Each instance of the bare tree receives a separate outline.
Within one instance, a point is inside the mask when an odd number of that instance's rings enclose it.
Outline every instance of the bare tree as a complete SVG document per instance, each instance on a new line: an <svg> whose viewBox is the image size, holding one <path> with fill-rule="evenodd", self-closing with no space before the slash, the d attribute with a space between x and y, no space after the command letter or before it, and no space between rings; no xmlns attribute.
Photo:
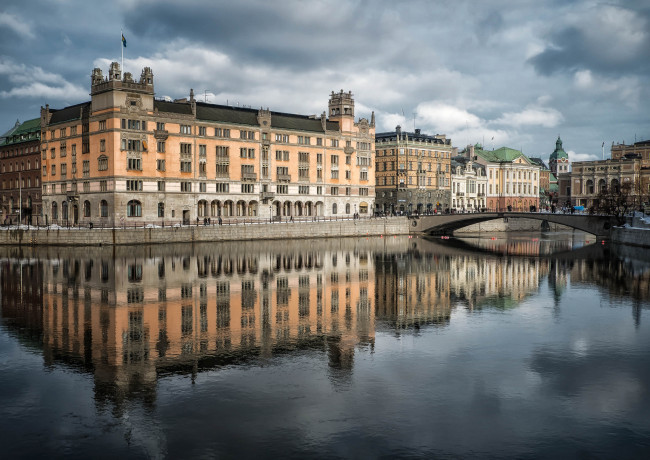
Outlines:
<svg viewBox="0 0 650 460"><path fill-rule="evenodd" d="M590 214L602 214L615 216L620 223L624 223L626 215L638 208L639 195L634 184L627 182L620 186L608 188L604 188L599 192L588 210Z"/></svg>

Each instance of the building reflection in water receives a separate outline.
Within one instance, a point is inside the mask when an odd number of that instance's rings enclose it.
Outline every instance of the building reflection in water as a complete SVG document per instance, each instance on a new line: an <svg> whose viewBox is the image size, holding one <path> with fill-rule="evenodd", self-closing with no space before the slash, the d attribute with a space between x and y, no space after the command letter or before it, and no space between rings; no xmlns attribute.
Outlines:
<svg viewBox="0 0 650 460"><path fill-rule="evenodd" d="M113 248L4 250L1 269L2 294L0 301L4 325L26 345L42 348L46 366L61 363L94 375L96 403L120 413L126 400L138 398L151 407L155 403L157 378L172 374L196 376L199 371L250 361L266 360L301 348L325 353L334 385L350 380L356 347L374 348L376 329L396 331L449 324L454 309L511 308L538 291L541 281L547 278L558 299L568 282L606 285L615 293L620 285L641 299L649 299L650 273L648 264L633 266L592 245L584 257L537 257L482 253L428 240L390 237L384 238L216 244L154 246L142 248Z"/></svg>

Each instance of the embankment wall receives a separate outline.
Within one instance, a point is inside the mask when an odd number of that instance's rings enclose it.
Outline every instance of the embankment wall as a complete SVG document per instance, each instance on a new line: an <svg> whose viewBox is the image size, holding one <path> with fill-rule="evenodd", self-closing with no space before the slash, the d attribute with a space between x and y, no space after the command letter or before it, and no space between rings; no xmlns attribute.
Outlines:
<svg viewBox="0 0 650 460"><path fill-rule="evenodd" d="M65 246L138 245L199 242L264 240L302 238L329 238L409 234L409 223L407 217L376 218L374 219L331 221L226 225L154 228L80 229L49 228L31 229L0 229L0 245Z"/></svg>

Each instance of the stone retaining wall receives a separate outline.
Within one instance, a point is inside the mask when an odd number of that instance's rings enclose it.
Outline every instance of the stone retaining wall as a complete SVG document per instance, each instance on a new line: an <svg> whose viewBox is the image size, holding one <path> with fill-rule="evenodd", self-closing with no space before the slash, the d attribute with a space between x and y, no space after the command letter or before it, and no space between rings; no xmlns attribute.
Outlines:
<svg viewBox="0 0 650 460"><path fill-rule="evenodd" d="M136 245L195 242L237 241L275 239L348 237L409 234L409 220L404 217L335 221L225 225L221 226L207 226L123 229L12 229L0 229L0 245L69 246Z"/></svg>
<svg viewBox="0 0 650 460"><path fill-rule="evenodd" d="M650 247L650 229L642 228L637 228L615 227L612 231L612 242L621 244L645 247Z"/></svg>

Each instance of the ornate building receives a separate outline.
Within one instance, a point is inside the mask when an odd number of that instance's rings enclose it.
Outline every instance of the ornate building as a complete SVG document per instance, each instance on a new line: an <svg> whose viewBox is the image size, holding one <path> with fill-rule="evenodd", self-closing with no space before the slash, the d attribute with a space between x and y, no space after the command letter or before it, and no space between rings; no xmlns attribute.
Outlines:
<svg viewBox="0 0 650 460"><path fill-rule="evenodd" d="M583 206L587 208L596 203L598 193L609 190L615 191L625 184L632 187L632 193L639 193L638 187L641 182L641 158L621 158L596 161L574 162L572 166L571 179L571 201L573 206Z"/></svg>
<svg viewBox="0 0 650 460"><path fill-rule="evenodd" d="M532 163L537 165L540 169L539 196L540 194L540 207L543 208L549 207L554 201L554 193L557 194L557 190L551 190L551 177L552 175L549 169L541 158L535 158L531 157L530 159ZM553 176L553 179L556 183L556 180Z"/></svg>
<svg viewBox="0 0 650 460"><path fill-rule="evenodd" d="M496 150L483 150L481 146L478 144L474 146L468 146L464 151L464 156L484 166L486 170L487 182L486 204L488 209L500 211L510 210L515 211L528 211L539 208L539 167L520 151L506 147L502 147Z"/></svg>
<svg viewBox="0 0 650 460"><path fill-rule="evenodd" d="M40 153L40 119L33 119L21 123L17 122L13 129L3 135L0 144L0 194L0 223L17 223L19 219L24 223L37 224L37 216L41 216Z"/></svg>
<svg viewBox="0 0 650 460"><path fill-rule="evenodd" d="M234 217L286 219L296 217L368 215L372 211L374 196L374 121L353 119L355 104L351 92L330 93L329 115L307 116L197 102L191 90L189 98L172 102L154 99L153 71L146 67L137 81L113 62L106 78L98 68L93 70L91 81L91 101L57 110L46 107L41 109L44 213L52 221L104 224L185 223L217 217Z"/></svg>
<svg viewBox="0 0 650 460"><path fill-rule="evenodd" d="M485 166L481 165L466 157L459 156L453 158L451 162L451 197L452 203L450 208L456 212L478 211L486 207L486 201L487 179Z"/></svg>
<svg viewBox="0 0 650 460"><path fill-rule="evenodd" d="M451 140L444 135L426 135L417 129L412 133L402 131L399 125L394 132L380 133L375 136L376 158L376 211L386 213L431 213L436 209L439 213L451 205L450 187L450 158L455 154L455 150L451 145Z"/></svg>

